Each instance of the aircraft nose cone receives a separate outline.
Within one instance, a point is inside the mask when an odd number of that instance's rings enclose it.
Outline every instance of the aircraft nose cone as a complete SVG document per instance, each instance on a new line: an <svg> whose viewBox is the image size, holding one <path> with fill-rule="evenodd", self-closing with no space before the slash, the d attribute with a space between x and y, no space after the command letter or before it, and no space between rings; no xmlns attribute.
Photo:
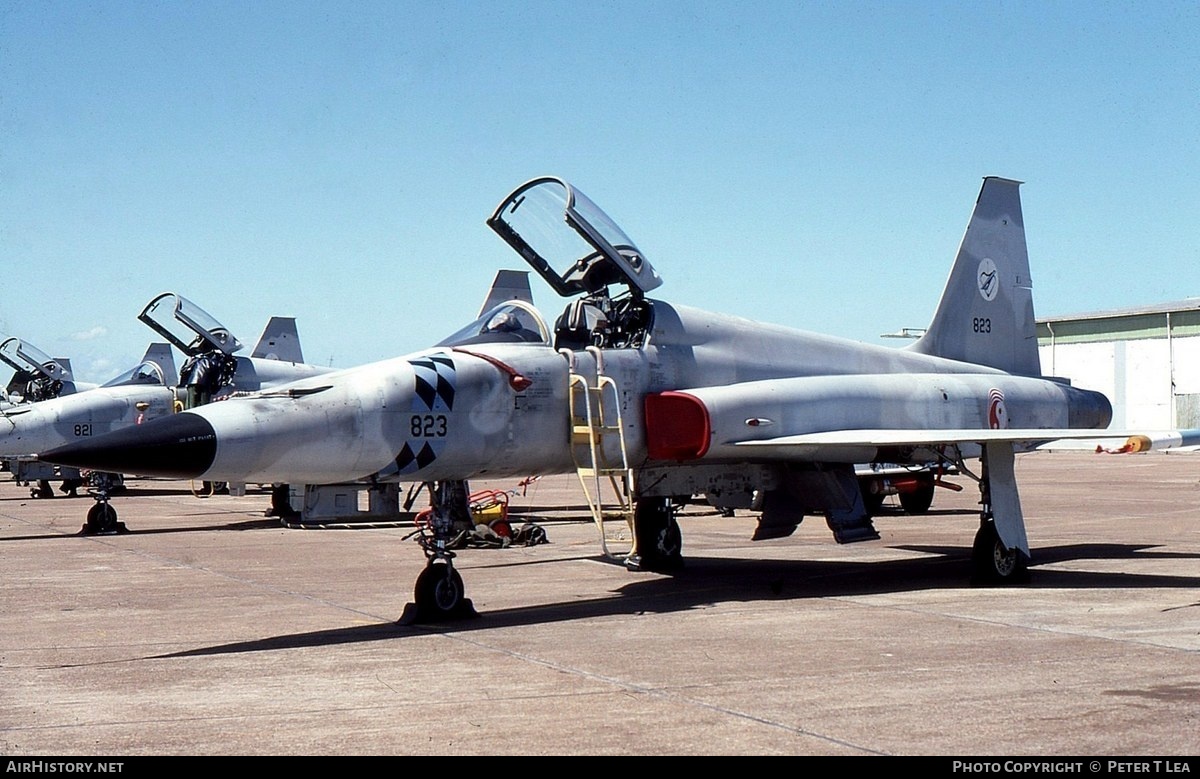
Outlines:
<svg viewBox="0 0 1200 779"><path fill-rule="evenodd" d="M184 412L95 437L71 443L39 454L37 459L55 464L115 473L174 478L194 478L202 475L212 466L216 451L216 434L212 425L200 415Z"/></svg>

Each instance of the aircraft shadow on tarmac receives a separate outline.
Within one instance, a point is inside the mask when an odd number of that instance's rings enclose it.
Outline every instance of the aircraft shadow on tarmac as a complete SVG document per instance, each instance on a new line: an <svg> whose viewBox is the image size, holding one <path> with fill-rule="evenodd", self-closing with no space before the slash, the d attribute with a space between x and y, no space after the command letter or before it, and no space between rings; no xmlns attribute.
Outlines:
<svg viewBox="0 0 1200 779"><path fill-rule="evenodd" d="M157 655L158 659L280 650L396 639L436 632L456 633L630 614L647 615L685 611L727 602L802 601L806 599L892 593L928 589L957 589L965 586L970 556L970 548L899 546L893 548L922 552L939 557L890 561L847 562L776 560L732 560L724 558L686 558L684 569L671 576L629 574L638 577L618 589L618 597L487 611L474 618L422 625L402 625L392 622L283 635ZM1033 581L1016 589L1200 588L1200 577L1108 572L1041 570L1034 573ZM1151 545L1084 544L1034 549L1034 566L1078 560L1194 559L1200 555L1156 552Z"/></svg>
<svg viewBox="0 0 1200 779"><path fill-rule="evenodd" d="M123 500L127 498L165 496L194 495L198 498L219 497L221 495L201 495L195 490L184 487L140 487L126 487L125 489L111 491L113 498ZM23 494L0 496L0 502L9 502L18 501L23 503L33 501L49 501L53 502L83 500L90 499L85 487L79 487L76 495L58 494L51 498L32 498L26 490ZM264 492L264 496L269 498L269 494Z"/></svg>
<svg viewBox="0 0 1200 779"><path fill-rule="evenodd" d="M215 524L174 526L167 528L141 529L126 530L118 533L90 534L82 529L71 532L55 532L0 538L0 544L8 542L33 541L55 539L77 539L81 536L92 538L102 538L120 536L152 535L220 531L244 531L276 528L280 528L280 520L276 518L256 518ZM204 517L212 514L203 514Z"/></svg>

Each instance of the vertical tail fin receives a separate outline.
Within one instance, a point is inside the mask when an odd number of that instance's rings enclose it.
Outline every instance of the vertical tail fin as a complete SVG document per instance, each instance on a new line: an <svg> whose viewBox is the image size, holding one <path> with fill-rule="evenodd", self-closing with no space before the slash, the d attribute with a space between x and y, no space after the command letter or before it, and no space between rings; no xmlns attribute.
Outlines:
<svg viewBox="0 0 1200 779"><path fill-rule="evenodd" d="M266 325L252 353L252 357L299 363L304 363L295 318L273 316Z"/></svg>
<svg viewBox="0 0 1200 779"><path fill-rule="evenodd" d="M479 317L496 305L514 299L532 303L532 297L528 277L529 271L501 270L498 271L479 312Z"/></svg>
<svg viewBox="0 0 1200 779"><path fill-rule="evenodd" d="M934 318L926 333L908 348L916 352L988 366L1019 375L1041 376L1032 297L1032 286L1019 191L1020 182L997 177L986 177Z"/></svg>
<svg viewBox="0 0 1200 779"><path fill-rule="evenodd" d="M74 381L72 365L69 358L58 357L60 358L54 358L53 362L57 363L62 373L57 377L65 381ZM45 366L52 376L56 372L52 364Z"/></svg>
<svg viewBox="0 0 1200 779"><path fill-rule="evenodd" d="M174 387L178 384L178 375L172 350L169 344L161 342L152 342L148 347L141 362L152 362L158 365L163 373L165 386Z"/></svg>

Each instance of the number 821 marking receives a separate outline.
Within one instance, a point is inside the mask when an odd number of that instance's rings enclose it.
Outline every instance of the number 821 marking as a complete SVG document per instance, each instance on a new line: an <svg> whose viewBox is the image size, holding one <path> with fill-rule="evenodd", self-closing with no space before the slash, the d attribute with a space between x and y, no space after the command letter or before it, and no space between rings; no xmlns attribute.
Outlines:
<svg viewBox="0 0 1200 779"><path fill-rule="evenodd" d="M415 438L443 437L447 435L448 421L446 415L413 415L410 420L410 435Z"/></svg>

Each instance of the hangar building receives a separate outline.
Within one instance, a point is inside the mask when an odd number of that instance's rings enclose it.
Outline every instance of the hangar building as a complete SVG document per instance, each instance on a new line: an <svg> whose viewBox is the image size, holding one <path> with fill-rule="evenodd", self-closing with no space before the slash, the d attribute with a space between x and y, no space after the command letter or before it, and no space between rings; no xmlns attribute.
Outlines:
<svg viewBox="0 0 1200 779"><path fill-rule="evenodd" d="M1113 406L1113 427L1158 430L1200 428L1200 297L1145 307L1112 310L1068 316L1039 318L1036 324L1043 375L1069 378L1074 386L1101 391L1108 396Z"/></svg>

